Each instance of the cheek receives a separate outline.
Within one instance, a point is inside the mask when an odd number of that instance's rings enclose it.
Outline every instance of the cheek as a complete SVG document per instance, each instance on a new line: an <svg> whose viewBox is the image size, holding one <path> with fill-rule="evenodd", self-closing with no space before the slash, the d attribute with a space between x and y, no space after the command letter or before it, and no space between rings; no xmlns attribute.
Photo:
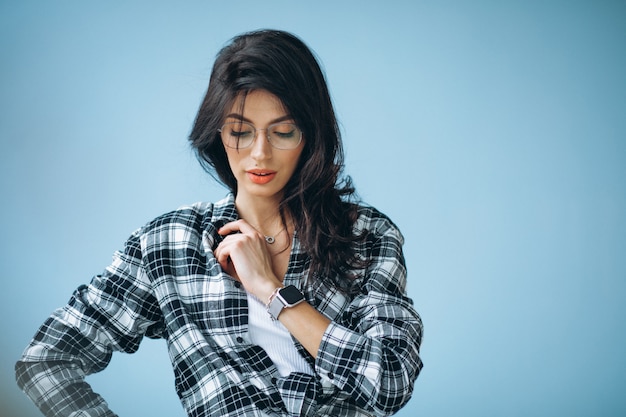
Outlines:
<svg viewBox="0 0 626 417"><path fill-rule="evenodd" d="M241 159L239 154L236 150L228 149L226 152L228 163L233 171L234 171L234 169L238 164L240 160Z"/></svg>
<svg viewBox="0 0 626 417"><path fill-rule="evenodd" d="M288 159L286 162L286 164L290 165L290 169L293 173L299 165L302 157L301 152L294 152L290 155L289 155Z"/></svg>
<svg viewBox="0 0 626 417"><path fill-rule="evenodd" d="M304 148L301 148L294 156L294 165L293 170L296 171L298 167L301 167L306 161L309 156L308 155L304 155Z"/></svg>

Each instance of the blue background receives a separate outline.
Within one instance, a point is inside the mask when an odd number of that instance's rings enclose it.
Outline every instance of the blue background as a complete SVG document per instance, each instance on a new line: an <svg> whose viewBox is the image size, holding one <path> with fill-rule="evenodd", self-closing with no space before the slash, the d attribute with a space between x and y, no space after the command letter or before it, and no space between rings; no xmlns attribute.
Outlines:
<svg viewBox="0 0 626 417"><path fill-rule="evenodd" d="M305 40L322 60L342 126L347 154L347 173L353 177L363 199L390 215L405 233L410 293L425 322L424 367L412 399L399 416L626 416L626 305L626 5L625 1L345 1L97 2L65 0L0 2L0 189L1 195L0 416L27 417L40 415L13 383L13 364L36 330L53 309L66 303L73 289L101 271L132 230L160 214L187 203L221 198L226 192L201 171L185 141L206 86L215 54L234 34L265 27L291 30ZM121 416L182 416L164 343L147 339L135 355L116 354L109 369L88 379Z"/></svg>

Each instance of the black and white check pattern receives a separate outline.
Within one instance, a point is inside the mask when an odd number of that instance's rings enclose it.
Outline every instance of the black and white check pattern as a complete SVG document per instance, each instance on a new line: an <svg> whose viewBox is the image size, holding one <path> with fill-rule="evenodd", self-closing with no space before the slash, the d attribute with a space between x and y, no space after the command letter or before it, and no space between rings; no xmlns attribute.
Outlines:
<svg viewBox="0 0 626 417"><path fill-rule="evenodd" d="M261 348L250 343L248 335L248 305L245 291L239 283L223 272L212 253L220 239L216 229L237 217L233 195L217 203L199 203L159 217L131 235L122 251L116 253L112 263L88 285L79 287L66 306L54 312L39 330L16 366L18 383L47 416L114 416L100 396L94 393L85 381L86 375L103 370L109 362L113 351L135 352L144 336L166 340L175 375L177 392L189 416L364 416L393 414L410 399L414 382L422 367L419 352L423 328L421 321L405 291L406 272L402 250L403 239L393 222L371 207L362 207L354 232L367 231L367 239L358 246L358 254L373 261L365 270L358 271L360 292L355 297L348 297L325 285L322 280L307 281L310 261L295 235L285 284L301 288L308 302L333 321L324 335L316 361L294 340L298 349L315 370L315 376L297 373L281 378L269 357Z"/></svg>

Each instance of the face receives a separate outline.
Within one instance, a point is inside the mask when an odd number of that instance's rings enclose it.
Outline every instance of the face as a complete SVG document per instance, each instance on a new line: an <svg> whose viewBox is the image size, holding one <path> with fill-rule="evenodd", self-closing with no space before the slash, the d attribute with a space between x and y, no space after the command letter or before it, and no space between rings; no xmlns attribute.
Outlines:
<svg viewBox="0 0 626 417"><path fill-rule="evenodd" d="M295 171L304 146L304 140L294 149L277 149L267 140L266 129L270 126L280 122L289 123L295 123L278 98L265 90L254 90L247 94L242 104L243 97L239 97L228 112L224 122L248 122L256 128L256 136L250 147L235 149L225 146L230 167L237 181L237 199L268 198L281 200L285 186Z"/></svg>

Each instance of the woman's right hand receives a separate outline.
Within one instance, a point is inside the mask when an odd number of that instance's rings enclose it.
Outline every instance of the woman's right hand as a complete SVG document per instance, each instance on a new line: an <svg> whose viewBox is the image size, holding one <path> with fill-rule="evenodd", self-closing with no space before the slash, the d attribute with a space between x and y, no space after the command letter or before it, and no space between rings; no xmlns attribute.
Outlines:
<svg viewBox="0 0 626 417"><path fill-rule="evenodd" d="M225 236L216 249L214 253L218 262L225 272L239 280L247 291L263 301L267 300L275 289L283 285L274 273L272 267L272 259L267 247L264 236L244 220L238 220L226 224L218 230L219 235Z"/></svg>

